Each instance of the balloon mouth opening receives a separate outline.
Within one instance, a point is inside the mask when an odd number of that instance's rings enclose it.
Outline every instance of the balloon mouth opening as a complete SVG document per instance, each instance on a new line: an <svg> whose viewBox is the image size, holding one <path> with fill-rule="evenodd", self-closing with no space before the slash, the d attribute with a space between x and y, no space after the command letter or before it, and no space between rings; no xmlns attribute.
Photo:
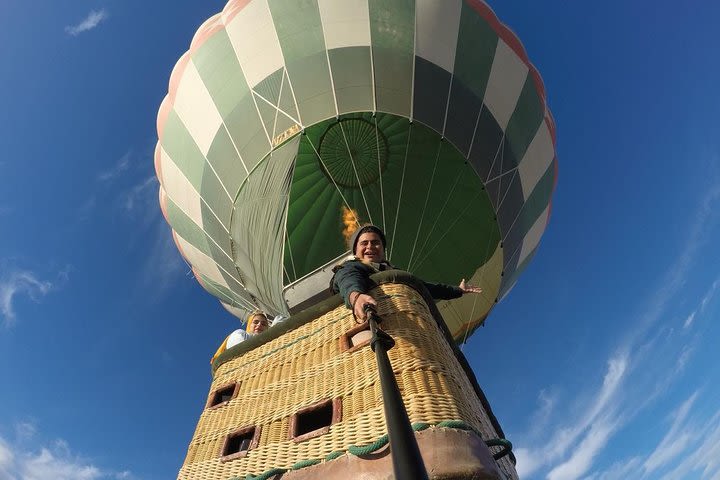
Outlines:
<svg viewBox="0 0 720 480"><path fill-rule="evenodd" d="M374 183L380 178L388 163L388 146L386 137L378 127L367 120L355 118L341 120L330 125L320 139L318 163L322 171L331 181L339 186L350 188L361 188Z"/></svg>

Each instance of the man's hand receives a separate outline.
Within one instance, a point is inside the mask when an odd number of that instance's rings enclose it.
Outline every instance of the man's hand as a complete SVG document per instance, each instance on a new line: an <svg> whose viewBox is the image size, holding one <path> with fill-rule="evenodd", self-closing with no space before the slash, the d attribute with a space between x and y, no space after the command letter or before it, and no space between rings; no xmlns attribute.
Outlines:
<svg viewBox="0 0 720 480"><path fill-rule="evenodd" d="M482 288L474 285L466 284L465 279L462 279L460 283L459 287L463 294L469 293L473 293L478 294L483 292Z"/></svg>
<svg viewBox="0 0 720 480"><path fill-rule="evenodd" d="M371 304L377 306L377 303L373 297L369 295L355 292L352 292L350 296L351 303L353 306L353 310L356 318L362 320L366 320L366 315L364 309L365 304Z"/></svg>

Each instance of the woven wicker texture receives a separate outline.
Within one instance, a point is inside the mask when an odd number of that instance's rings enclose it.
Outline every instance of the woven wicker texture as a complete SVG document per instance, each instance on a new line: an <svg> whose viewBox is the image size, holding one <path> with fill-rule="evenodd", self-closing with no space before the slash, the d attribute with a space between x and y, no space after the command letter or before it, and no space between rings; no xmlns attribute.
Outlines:
<svg viewBox="0 0 720 480"><path fill-rule="evenodd" d="M236 382L240 384L237 396L225 405L203 411L178 478L184 480L224 480L249 474L258 475L274 467L288 468L300 461L323 458L331 452L371 443L386 433L381 393L374 353L366 346L350 353L341 351L341 336L357 325L349 309L342 306L221 365L215 373L210 394L218 388ZM497 435L472 386L442 334L423 299L415 290L403 284L382 284L371 293L378 301L378 313L384 319L381 325L397 342L389 355L411 422L437 423L448 420L462 420L482 433L484 439L494 439ZM304 407L338 397L342 399L342 417L326 434L297 443L289 439L290 417ZM253 425L261 429L259 445L242 458L221 462L221 452L227 435L241 428ZM508 478L517 478L513 464L506 457L497 462Z"/></svg>

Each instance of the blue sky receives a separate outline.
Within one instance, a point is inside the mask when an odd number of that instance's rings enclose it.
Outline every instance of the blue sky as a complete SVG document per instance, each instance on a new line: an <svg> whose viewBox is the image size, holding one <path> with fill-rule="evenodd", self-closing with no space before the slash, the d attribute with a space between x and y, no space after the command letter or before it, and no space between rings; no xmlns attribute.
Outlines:
<svg viewBox="0 0 720 480"><path fill-rule="evenodd" d="M516 452L519 471L524 479L720 479L720 365L717 354L720 301L720 113L720 64L717 60L719 6L709 1L694 2L691 10L675 2L516 2L491 2L498 16L517 32L543 76L558 129L559 180L551 220L533 264L464 349ZM155 118L174 62L187 48L197 26L224 5L219 1L81 0L68 4L0 1L0 279L0 479L172 479L180 467L210 384L208 358L237 321L199 287L176 251L158 207L152 157L156 137Z"/></svg>

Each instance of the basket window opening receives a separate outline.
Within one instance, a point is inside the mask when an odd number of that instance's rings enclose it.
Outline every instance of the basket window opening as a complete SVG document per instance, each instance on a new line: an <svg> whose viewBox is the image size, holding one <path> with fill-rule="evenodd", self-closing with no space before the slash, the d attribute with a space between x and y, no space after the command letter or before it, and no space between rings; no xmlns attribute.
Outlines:
<svg viewBox="0 0 720 480"><path fill-rule="evenodd" d="M209 403L208 408L214 407L229 402L234 396L236 389L236 384L231 384L218 389L213 394Z"/></svg>
<svg viewBox="0 0 720 480"><path fill-rule="evenodd" d="M289 438L295 442L300 442L323 435L329 432L330 426L342 420L342 397L325 400L298 410L290 419Z"/></svg>
<svg viewBox="0 0 720 480"><path fill-rule="evenodd" d="M253 441L255 437L256 430L255 427L251 427L242 431L231 434L227 437L222 454L225 457L233 455L234 456L245 453L253 447Z"/></svg>
<svg viewBox="0 0 720 480"><path fill-rule="evenodd" d="M332 402L328 401L314 409L298 414L298 420L296 426L295 437L320 430L331 425L333 416Z"/></svg>

